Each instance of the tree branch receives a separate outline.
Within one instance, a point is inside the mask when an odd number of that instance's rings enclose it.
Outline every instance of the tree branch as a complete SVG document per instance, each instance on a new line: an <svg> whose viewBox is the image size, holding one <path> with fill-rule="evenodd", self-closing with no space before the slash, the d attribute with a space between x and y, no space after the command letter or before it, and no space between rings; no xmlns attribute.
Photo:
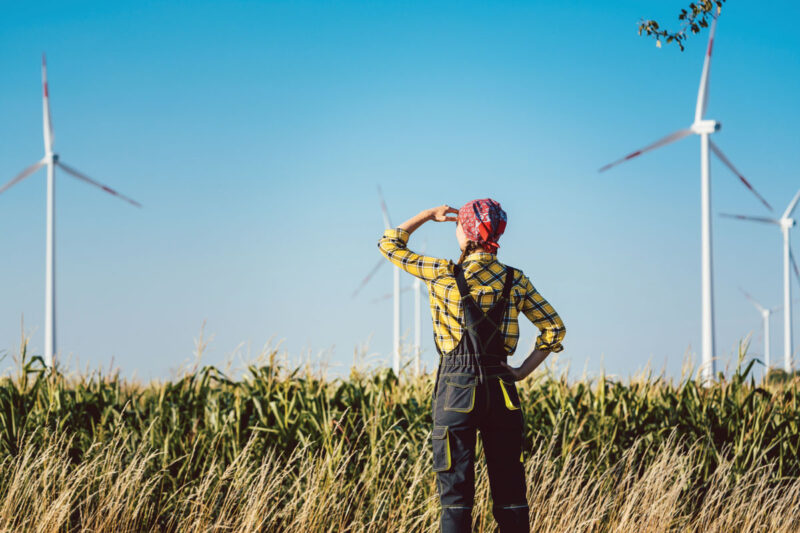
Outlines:
<svg viewBox="0 0 800 533"><path fill-rule="evenodd" d="M711 13L716 10L716 15L720 14L723 4L727 0L700 0L689 4L688 9L682 9L678 16L681 26L679 30L674 32L661 29L657 21L642 19L638 24L638 30L639 36L643 33L656 39L656 46L660 48L663 40L667 43L677 43L682 52L684 48L684 42L689 35L699 33L701 29L709 26L709 18L716 16Z"/></svg>

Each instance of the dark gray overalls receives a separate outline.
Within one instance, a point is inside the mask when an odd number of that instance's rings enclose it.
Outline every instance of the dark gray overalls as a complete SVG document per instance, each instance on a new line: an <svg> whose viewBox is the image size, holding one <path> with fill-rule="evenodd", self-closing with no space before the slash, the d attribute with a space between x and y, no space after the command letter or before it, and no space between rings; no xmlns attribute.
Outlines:
<svg viewBox="0 0 800 533"><path fill-rule="evenodd" d="M529 532L529 519L522 454L523 440L523 420L519 399L513 377L500 363L507 360L502 329L503 319L507 309L515 270L508 266L502 296L486 314L471 296L461 267L456 264L454 273L464 311L463 336L453 350L441 356L434 392L432 445L433 449L433 469L437 474L437 483L441 506L441 529L443 533L471 532L471 513L474 501L474 466L477 428L481 431L493 502L493 513L501 533Z"/></svg>

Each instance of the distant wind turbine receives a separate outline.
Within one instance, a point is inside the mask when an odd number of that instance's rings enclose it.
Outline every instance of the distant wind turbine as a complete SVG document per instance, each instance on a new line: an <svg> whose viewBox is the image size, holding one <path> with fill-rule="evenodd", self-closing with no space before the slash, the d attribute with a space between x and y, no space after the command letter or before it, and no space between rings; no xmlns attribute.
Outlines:
<svg viewBox="0 0 800 533"><path fill-rule="evenodd" d="M784 319L784 368L787 373L792 370L792 355L793 343L792 320L791 295L790 262L800 283L800 270L794 257L790 245L790 230L797 222L791 217L800 199L800 189L779 219L742 215L720 214L724 217L736 219L777 225L781 230L783 238L783 258L784 306L785 310Z"/></svg>
<svg viewBox="0 0 800 533"><path fill-rule="evenodd" d="M740 288L740 290L744 295L754 306L758 310L762 317L764 334L764 362L766 370L765 372L768 373L771 366L770 343L770 320L771 314L781 309L780 306L773 308L767 308L762 305L751 296L747 292Z"/></svg>
<svg viewBox="0 0 800 533"><path fill-rule="evenodd" d="M401 350L400 345L400 269L396 267L393 271L393 346L392 350L393 354L393 367L395 374L399 375L400 367L400 355ZM374 275L385 261L382 257L365 277L355 290L352 296L355 297ZM391 229L392 227L385 201L380 187L378 187L378 192L385 229Z"/></svg>
<svg viewBox="0 0 800 533"><path fill-rule="evenodd" d="M54 133L52 123L49 102L49 92L47 78L46 59L43 53L42 60L43 120L43 129L45 154L43 158L24 170L0 188L0 194L21 181L30 176L43 166L47 166L47 207L46 250L45 311L45 342L44 359L47 367L52 367L56 348L55 270L55 170L56 166L71 176L101 189L137 207L142 207L139 203L92 179L75 169L63 163L57 154L53 152Z"/></svg>
<svg viewBox="0 0 800 533"><path fill-rule="evenodd" d="M393 368L396 375L399 375L401 354L400 337L400 314L401 310L400 291L400 269L396 266L393 270L393 290L394 294L393 309ZM385 228L390 229L393 227L390 220L388 210L380 187L378 187L378 192L380 199L380 203L384 220Z"/></svg>
<svg viewBox="0 0 800 533"><path fill-rule="evenodd" d="M763 306L751 296L747 292L740 288L740 290L744 295L756 308L762 316L764 333L764 362L767 374L771 367L770 344L770 323L771 315L783 309L783 306L779 306L772 308L766 308ZM794 304L800 301L800 299L795 298L792 303Z"/></svg>
<svg viewBox="0 0 800 533"><path fill-rule="evenodd" d="M700 135L701 159L701 225L702 331L702 368L703 380L707 383L712 380L715 373L715 357L713 295L710 168L709 149L730 169L751 192L772 212L771 207L714 143L710 141L709 135L721 129L721 124L714 120L703 119L707 106L709 78L712 52L717 21L716 16L712 22L699 87L693 123L688 128L677 131L645 147L633 152L618 160L601 167L598 171L603 172L626 161L633 159L645 153L670 144L693 134Z"/></svg>

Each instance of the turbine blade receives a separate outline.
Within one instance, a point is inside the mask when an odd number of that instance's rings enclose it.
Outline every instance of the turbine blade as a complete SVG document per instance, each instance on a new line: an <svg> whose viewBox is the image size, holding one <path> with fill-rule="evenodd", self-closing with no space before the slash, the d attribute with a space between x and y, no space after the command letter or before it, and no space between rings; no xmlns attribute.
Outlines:
<svg viewBox="0 0 800 533"><path fill-rule="evenodd" d="M379 297L375 298L370 302L372 303L377 303L385 300L390 299L395 295L392 291L391 293L387 293ZM406 292L412 289L412 286L405 286L400 289L400 293L405 292Z"/></svg>
<svg viewBox="0 0 800 533"><path fill-rule="evenodd" d="M97 187L137 207L142 207L140 203L100 183L59 161L56 164L63 170L74 177Z"/></svg>
<svg viewBox="0 0 800 533"><path fill-rule="evenodd" d="M708 96L708 89L710 77L710 73L711 59L716 28L717 18L714 17L711 25L708 44L705 56L696 105L695 122L701 121L706 111Z"/></svg>
<svg viewBox="0 0 800 533"><path fill-rule="evenodd" d="M739 289L744 295L758 310L763 312L764 311L764 307L759 303L750 295L740 287Z"/></svg>
<svg viewBox="0 0 800 533"><path fill-rule="evenodd" d="M28 177L44 165L46 164L46 161L43 159L26 168L20 173L0 188L0 194L12 187L12 186Z"/></svg>
<svg viewBox="0 0 800 533"><path fill-rule="evenodd" d="M730 169L751 192L767 207L770 212L774 211L772 207L754 188L749 182L733 165L717 145L709 139L709 146L714 154Z"/></svg>
<svg viewBox="0 0 800 533"><path fill-rule="evenodd" d="M770 313L783 311L783 307L784 306L780 305L772 309L770 309ZM800 298L794 298L792 301L792 306L793 306L798 303L800 303Z"/></svg>
<svg viewBox="0 0 800 533"><path fill-rule="evenodd" d="M378 270L386 261L385 259L381 258L377 264L373 268L362 281L355 290L352 295L354 299L364 286L365 286Z"/></svg>
<svg viewBox="0 0 800 533"><path fill-rule="evenodd" d="M760 217L741 215L721 213L720 216L728 218L734 218L734 219L750 221L766 223L775 224L780 226L780 222L776 219L769 218L765 217Z"/></svg>
<svg viewBox="0 0 800 533"><path fill-rule="evenodd" d="M51 153L54 140L54 133L52 123L49 100L49 90L47 76L46 56L43 53L42 58L42 80L43 102L43 133L46 153Z"/></svg>
<svg viewBox="0 0 800 533"><path fill-rule="evenodd" d="M787 218L791 216L797 205L800 198L800 189L790 203L786 210L782 216L782 218Z"/></svg>
<svg viewBox="0 0 800 533"><path fill-rule="evenodd" d="M641 149L631 153L620 159L604 166L599 169L599 172L603 172L617 165L647 152L661 147L679 140L693 133L693 130L687 128L674 132L651 144Z"/></svg>
<svg viewBox="0 0 800 533"><path fill-rule="evenodd" d="M383 196L382 191L380 186L378 186L378 192L385 226L386 230L392 228L387 207Z"/></svg>

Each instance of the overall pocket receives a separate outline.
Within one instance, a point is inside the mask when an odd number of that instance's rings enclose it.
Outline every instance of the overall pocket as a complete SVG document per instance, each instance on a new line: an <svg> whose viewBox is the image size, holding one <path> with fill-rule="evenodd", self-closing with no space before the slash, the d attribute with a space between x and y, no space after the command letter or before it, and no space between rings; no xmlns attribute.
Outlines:
<svg viewBox="0 0 800 533"><path fill-rule="evenodd" d="M450 411L462 413L468 413L474 410L476 393L476 384L473 377L467 380L457 380L453 377L449 377L445 380L446 388L444 406L444 411Z"/></svg>
<svg viewBox="0 0 800 533"><path fill-rule="evenodd" d="M516 410L520 409L520 402L517 389L514 382L506 381L499 377L499 384L504 400L505 406L510 410Z"/></svg>
<svg viewBox="0 0 800 533"><path fill-rule="evenodd" d="M452 462L450 446L448 430L448 426L434 426L432 434L433 464L433 472L447 471L451 468Z"/></svg>

